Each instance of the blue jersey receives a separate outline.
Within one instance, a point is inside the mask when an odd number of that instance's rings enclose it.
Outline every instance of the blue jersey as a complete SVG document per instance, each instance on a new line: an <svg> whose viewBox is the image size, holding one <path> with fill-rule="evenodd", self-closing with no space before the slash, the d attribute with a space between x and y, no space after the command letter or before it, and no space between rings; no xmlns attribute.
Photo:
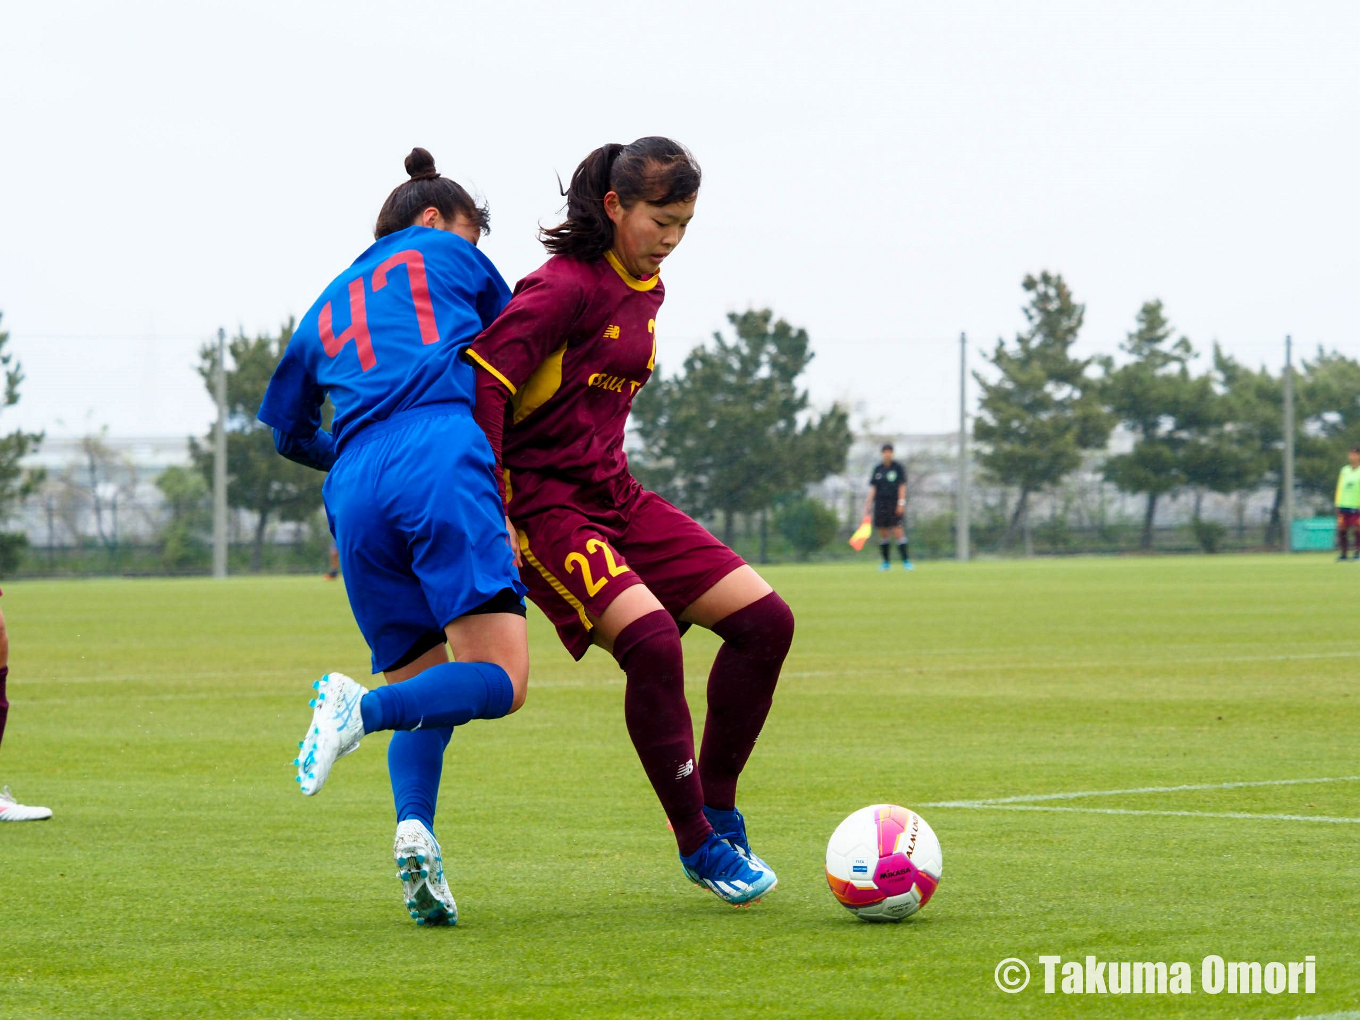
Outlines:
<svg viewBox="0 0 1360 1020"><path fill-rule="evenodd" d="M282 453L326 469L347 442L369 425L413 408L441 404L472 406L475 398L474 368L459 354L500 312L510 298L510 290L490 260L471 243L452 233L416 225L378 240L328 286L299 323L271 379L258 418L275 429L276 442ZM328 395L336 409L330 435L321 430L321 406Z"/></svg>

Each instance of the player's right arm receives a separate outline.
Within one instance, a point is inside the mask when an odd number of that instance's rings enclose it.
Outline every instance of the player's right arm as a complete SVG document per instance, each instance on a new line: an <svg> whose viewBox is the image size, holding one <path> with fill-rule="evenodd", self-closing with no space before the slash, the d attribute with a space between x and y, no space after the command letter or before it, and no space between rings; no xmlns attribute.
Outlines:
<svg viewBox="0 0 1360 1020"><path fill-rule="evenodd" d="M564 343L572 325L583 309L587 295L579 276L558 264L562 260L554 259L519 282L509 302L495 319L467 349L466 354L478 369L487 373L501 384L508 395L514 396L552 352Z"/></svg>
<svg viewBox="0 0 1360 1020"><path fill-rule="evenodd" d="M506 406L550 355L565 344L571 327L585 306L586 294L578 275L565 271L561 259L553 259L518 284L513 296L500 314L464 352L478 370L474 416L487 436L495 458L497 482L504 500L504 476L501 457Z"/></svg>

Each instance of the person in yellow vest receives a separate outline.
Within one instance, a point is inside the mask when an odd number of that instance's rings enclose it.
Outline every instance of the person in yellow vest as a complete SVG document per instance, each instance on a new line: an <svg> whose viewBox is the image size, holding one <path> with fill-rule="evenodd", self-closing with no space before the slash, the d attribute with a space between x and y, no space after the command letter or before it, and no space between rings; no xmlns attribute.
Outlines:
<svg viewBox="0 0 1360 1020"><path fill-rule="evenodd" d="M1348 532L1355 535L1355 552L1353 559L1360 560L1360 446L1353 446L1349 452L1349 464L1342 467L1339 475L1335 499L1339 552L1338 561L1347 560Z"/></svg>

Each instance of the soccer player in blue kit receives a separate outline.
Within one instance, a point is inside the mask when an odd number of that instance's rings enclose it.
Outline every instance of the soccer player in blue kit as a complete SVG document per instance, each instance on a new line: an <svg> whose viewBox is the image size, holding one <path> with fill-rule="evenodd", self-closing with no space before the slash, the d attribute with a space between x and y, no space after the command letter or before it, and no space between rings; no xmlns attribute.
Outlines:
<svg viewBox="0 0 1360 1020"><path fill-rule="evenodd" d="M444 753L456 725L508 715L522 705L527 689L528 657L523 595L494 471L492 448L470 413L475 396L474 368L459 354L502 310L511 293L494 266L475 246L488 224L487 215L458 184L438 174L429 152L415 148L405 162L410 179L393 190L378 215L374 243L328 286L299 323L272 377L259 412L282 455L329 473L322 491L351 607L372 654L372 671L384 673L388 685L371 690L336 672L317 681L313 717L295 762L303 794L318 793L335 761L355 749L366 733L394 729L387 758L399 823L393 850L408 910L419 924L454 924L458 918L432 828ZM328 395L336 409L330 433L321 428L321 406Z"/></svg>

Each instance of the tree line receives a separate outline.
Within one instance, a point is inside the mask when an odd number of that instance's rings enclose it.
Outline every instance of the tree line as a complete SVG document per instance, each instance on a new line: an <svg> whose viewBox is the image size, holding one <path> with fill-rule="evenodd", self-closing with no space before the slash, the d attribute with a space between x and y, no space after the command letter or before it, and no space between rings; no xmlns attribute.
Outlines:
<svg viewBox="0 0 1360 1020"><path fill-rule="evenodd" d="M1194 344L1173 329L1160 300L1141 306L1117 356L1074 354L1086 312L1059 273L1025 277L1024 329L984 354L987 368L973 374L981 393L971 436L985 481L1015 493L1002 544L1013 546L1032 500L1095 459L1105 480L1144 499L1142 545L1149 548L1158 502L1181 491L1228 493L1275 487L1270 529L1278 541L1282 500L1283 390L1281 375L1247 365L1213 346L1211 367L1196 375ZM657 375L635 398L628 443L631 468L643 483L711 525L730 544L737 518L758 522L761 559L772 531L803 557L832 541L842 524L839 513L806 496L810 486L844 470L853 435L842 407L816 410L801 382L814 357L808 333L764 309L728 315L729 329L690 351L677 373ZM236 335L227 346L227 447L230 506L252 515L251 568L260 569L271 524L316 521L324 476L276 455L270 430L255 418L264 390L293 333L291 319L274 334ZM1347 448L1360 442L1360 362L1320 348L1296 373L1296 477L1303 492L1328 501ZM190 439L190 466L165 470L157 478L166 517L162 528L166 562L183 569L206 555L212 460L211 435ZM20 430L0 437L0 514L7 513L43 481L19 463L43 438ZM0 410L17 402L22 375L0 331ZM210 394L217 369L217 344L204 344L196 367ZM1132 436L1131 450L1101 457L1117 425ZM88 475L95 479L99 437L91 437ZM0 536L0 569L17 538Z"/></svg>
<svg viewBox="0 0 1360 1020"><path fill-rule="evenodd" d="M1092 455L1105 450L1114 427L1121 426L1133 436L1132 450L1104 457L1102 477L1122 491L1144 497L1142 547L1151 548L1156 505L1165 497L1183 491L1226 494L1273 487L1275 491L1267 537L1279 540L1283 497L1284 379L1265 367L1252 368L1213 345L1211 367L1197 375L1191 367L1198 354L1191 341L1174 330L1159 299L1142 304L1117 356L1078 357L1072 352L1086 313L1060 274L1044 273L1024 279L1026 327L1009 343L999 339L986 359L990 371L973 373L981 393L973 430L977 459L992 482L1013 488L1017 495L1002 545L1013 546L1032 496L1056 487ZM1360 361L1321 348L1295 371L1296 482L1303 492L1329 503L1348 448L1360 443Z"/></svg>

